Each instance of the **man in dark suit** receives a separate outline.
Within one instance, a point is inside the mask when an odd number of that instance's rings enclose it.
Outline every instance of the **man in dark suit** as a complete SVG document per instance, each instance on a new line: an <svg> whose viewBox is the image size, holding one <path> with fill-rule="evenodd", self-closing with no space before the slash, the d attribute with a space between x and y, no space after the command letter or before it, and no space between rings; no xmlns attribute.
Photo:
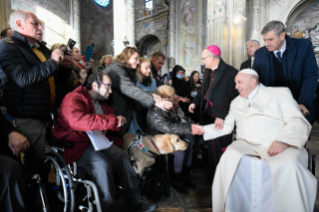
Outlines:
<svg viewBox="0 0 319 212"><path fill-rule="evenodd" d="M255 52L255 60L252 68L257 71L260 78L260 82L267 86L283 86L289 88L294 98L298 103L299 107L310 124L313 124L316 119L316 104L314 99L318 78L318 68L311 41L304 39L296 39L288 37L285 32L285 27L283 23L278 21L271 21L262 29L261 33L266 45Z"/></svg>
<svg viewBox="0 0 319 212"><path fill-rule="evenodd" d="M240 69L241 70L249 68L251 68L253 64L254 60L254 52L260 48L260 46L259 41L251 39L253 40L249 40L246 45L247 47L247 52L250 57L249 59L241 64Z"/></svg>
<svg viewBox="0 0 319 212"><path fill-rule="evenodd" d="M238 72L235 68L226 64L220 56L221 52L218 46L212 45L203 50L202 55L202 61L205 65L206 70L205 70L203 79L202 88L189 107L189 111L193 113L195 108L199 106L200 114L200 124L203 125L214 123L218 129L222 129L223 127L225 117L228 113L231 101L238 95L238 91L235 88L235 77ZM216 167L221 156L223 148L229 145L232 141L232 135L227 136L208 142L209 167L208 182L212 181Z"/></svg>

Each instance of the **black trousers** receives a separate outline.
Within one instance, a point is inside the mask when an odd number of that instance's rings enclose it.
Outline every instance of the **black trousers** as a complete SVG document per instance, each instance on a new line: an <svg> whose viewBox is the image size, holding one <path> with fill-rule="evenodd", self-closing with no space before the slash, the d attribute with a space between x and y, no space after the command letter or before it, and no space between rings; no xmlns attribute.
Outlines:
<svg viewBox="0 0 319 212"><path fill-rule="evenodd" d="M115 145L112 145L109 149L101 151L95 151L91 144L77 161L78 166L82 167L92 176L92 180L96 185L98 189L101 203L102 210L106 211L114 206L116 202L116 190L115 181L124 188L124 193L131 202L139 200L139 180L137 175L133 168L128 155L126 152Z"/></svg>
<svg viewBox="0 0 319 212"><path fill-rule="evenodd" d="M225 136L213 140L209 140L207 141L208 157L208 167L207 169L208 173L208 177L207 175L208 180L212 181L215 173L216 168L222 155L222 148L227 147L232 141L232 134Z"/></svg>
<svg viewBox="0 0 319 212"><path fill-rule="evenodd" d="M5 155L0 154L0 210L7 212L24 212L28 210L26 204L30 201L27 201L27 196L28 198L26 187L27 176L21 164L14 159Z"/></svg>

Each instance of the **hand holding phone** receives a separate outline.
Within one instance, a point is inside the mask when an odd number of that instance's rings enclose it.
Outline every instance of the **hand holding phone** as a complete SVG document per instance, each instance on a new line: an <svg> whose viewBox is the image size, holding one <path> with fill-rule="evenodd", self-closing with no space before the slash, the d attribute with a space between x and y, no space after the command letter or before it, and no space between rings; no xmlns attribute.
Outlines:
<svg viewBox="0 0 319 212"><path fill-rule="evenodd" d="M86 49L85 56L84 60L87 62L89 62L91 57L92 57L93 51L94 48L92 46L88 45Z"/></svg>
<svg viewBox="0 0 319 212"><path fill-rule="evenodd" d="M73 47L75 46L76 42L70 38L68 41L68 42L64 51L64 55L67 55L68 52L72 51Z"/></svg>

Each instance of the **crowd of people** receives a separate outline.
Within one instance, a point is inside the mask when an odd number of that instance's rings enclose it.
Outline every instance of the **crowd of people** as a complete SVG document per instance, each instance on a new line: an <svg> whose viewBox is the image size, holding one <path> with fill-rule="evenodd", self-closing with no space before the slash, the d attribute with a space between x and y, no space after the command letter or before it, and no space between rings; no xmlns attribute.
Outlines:
<svg viewBox="0 0 319 212"><path fill-rule="evenodd" d="M185 69L177 64L168 76L162 77L158 74L165 62L166 56L160 52L154 53L150 59L142 58L138 49L134 47L126 47L118 56L106 55L101 58L99 66L95 69L93 58L87 61L78 46L67 52L65 44L54 44L50 50L42 43L43 29L36 15L28 11L16 10L10 16L10 28L1 31L0 52L1 105L0 188L1 194L0 207L8 211L33 211L26 187L27 177L23 167L33 168L47 151L47 134L61 142L73 142L75 146L64 149L64 160L68 164L76 161L79 167L83 167L91 176L98 189L102 211L155 211L158 205L140 197L140 180L133 167L127 152L123 150L123 137L128 132L138 135L140 131L150 136L167 133L178 135L188 143L186 150L173 152L171 185L179 194L188 195L190 189L197 189L191 178L193 145L203 138L207 145L208 158L206 168L208 185L212 185L212 211L313 211L316 195L316 179L307 169L307 153L303 147L308 139L311 127L316 119L318 109L314 100L318 77L318 69L311 42L307 40L297 40L286 36L283 23L276 21L269 22L261 31L266 45L262 48L257 40L247 41L247 51L250 59L242 64L239 71L224 61L218 45L211 45L204 49L200 58L206 69L200 78L201 73L194 71L187 78ZM88 131L99 131L114 143L107 150L95 151L87 134ZM127 203L118 202L116 184L123 187ZM51 132L49 113L55 114L57 124ZM234 142L232 132L236 124L236 139ZM22 151L24 156L22 167L21 156Z"/></svg>

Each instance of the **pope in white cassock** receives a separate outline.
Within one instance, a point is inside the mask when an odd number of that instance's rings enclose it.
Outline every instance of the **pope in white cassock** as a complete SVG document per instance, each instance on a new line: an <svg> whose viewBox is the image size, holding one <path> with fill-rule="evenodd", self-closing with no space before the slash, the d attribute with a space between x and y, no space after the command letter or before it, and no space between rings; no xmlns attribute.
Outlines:
<svg viewBox="0 0 319 212"><path fill-rule="evenodd" d="M236 141L228 146L217 167L212 188L213 212L247 212L251 211L266 212L276 211L285 212L312 212L315 204L317 185L316 178L308 171L307 166L308 155L304 147L312 127L303 116L289 89L285 88L266 87L259 83L258 75L253 69L244 69L238 73L235 79L237 89L241 95L232 101L229 112L222 127L218 130L213 124L204 126L204 140L213 139L231 133L236 123Z"/></svg>

